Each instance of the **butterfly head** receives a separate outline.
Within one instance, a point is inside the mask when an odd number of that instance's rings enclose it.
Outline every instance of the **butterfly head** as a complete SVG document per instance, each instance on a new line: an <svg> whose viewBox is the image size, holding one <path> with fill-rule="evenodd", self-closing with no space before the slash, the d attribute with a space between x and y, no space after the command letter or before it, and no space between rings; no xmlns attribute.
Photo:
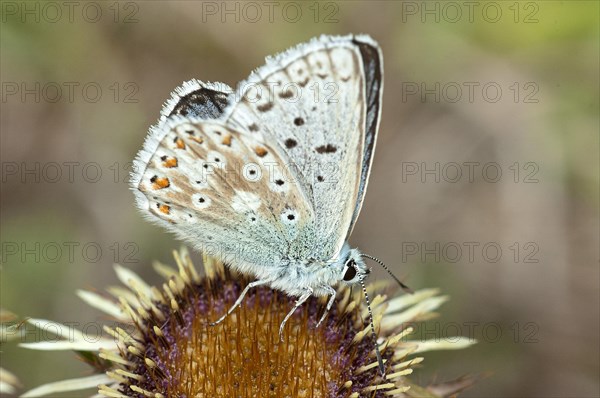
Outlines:
<svg viewBox="0 0 600 398"><path fill-rule="evenodd" d="M368 268L363 260L359 251L355 249L350 249L347 253L342 264L341 276L340 278L342 282L350 285L358 283L366 278L370 272L370 268Z"/></svg>

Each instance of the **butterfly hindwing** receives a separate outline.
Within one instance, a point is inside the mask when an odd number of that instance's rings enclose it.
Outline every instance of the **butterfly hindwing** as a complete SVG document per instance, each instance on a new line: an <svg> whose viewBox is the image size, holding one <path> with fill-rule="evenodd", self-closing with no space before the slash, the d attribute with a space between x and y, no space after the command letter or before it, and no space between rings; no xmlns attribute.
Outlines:
<svg viewBox="0 0 600 398"><path fill-rule="evenodd" d="M297 184L288 182L289 178L270 165L284 163L277 150L257 136L253 136L224 125L218 121L177 117L171 117L154 129L147 141L139 158L139 171L134 177L134 184L138 205L151 220L159 223L193 245L198 249L215 256L224 256L227 262L243 270L244 265L260 263L266 267L284 265L288 257L289 241L296 241L296 232L302 224L313 218L309 207L303 205L307 202Z"/></svg>

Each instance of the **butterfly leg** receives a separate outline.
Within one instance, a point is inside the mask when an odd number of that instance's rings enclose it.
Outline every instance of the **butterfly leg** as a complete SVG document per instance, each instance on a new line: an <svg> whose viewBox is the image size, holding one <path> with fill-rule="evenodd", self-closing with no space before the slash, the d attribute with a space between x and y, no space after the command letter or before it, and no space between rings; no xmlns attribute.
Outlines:
<svg viewBox="0 0 600 398"><path fill-rule="evenodd" d="M282 322L280 326L279 331L280 341L282 342L284 341L283 336L283 330L286 323L291 316L296 310L299 307L309 298L311 297L313 293L313 289L309 287L306 290L298 299L295 305L286 316Z"/></svg>
<svg viewBox="0 0 600 398"><path fill-rule="evenodd" d="M258 286L268 283L270 281L264 280L258 280L248 284L242 292L236 301L223 316L214 322L209 323L211 326L215 326L221 322L229 315L240 305L248 291L252 288Z"/></svg>
<svg viewBox="0 0 600 398"><path fill-rule="evenodd" d="M329 285L326 285L322 287L329 293L330 297L327 304L326 309L318 322L315 327L318 328L323 321L330 310L334 302L337 295L337 291Z"/></svg>

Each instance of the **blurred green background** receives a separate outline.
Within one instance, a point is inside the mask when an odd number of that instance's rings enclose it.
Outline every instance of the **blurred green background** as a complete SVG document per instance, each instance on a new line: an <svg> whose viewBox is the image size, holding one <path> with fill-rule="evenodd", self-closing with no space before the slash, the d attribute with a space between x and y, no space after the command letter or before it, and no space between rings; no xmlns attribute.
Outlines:
<svg viewBox="0 0 600 398"><path fill-rule="evenodd" d="M385 85L381 128L368 194L350 243L385 260L413 289L438 286L451 297L438 318L419 330L423 338L460 334L475 337L481 342L468 350L427 354L423 368L413 375L418 382L442 381L468 373L490 373L463 396L599 397L599 161L599 3L595 1L402 2L382 1L261 3L180 1L118 2L3 2L1 19L1 233L2 237L1 306L20 315L51 319L79 326L107 319L74 296L76 288L102 288L117 281L111 266L115 260L158 282L149 264L155 259L172 264L171 251L180 244L160 228L145 222L135 209L126 181L130 163L169 93L184 80L224 81L233 87L268 56L319 34L368 33L381 44L385 62ZM1 345L1 366L19 375L26 390L44 382L89 374L73 353L32 352L20 349L11 341Z"/></svg>

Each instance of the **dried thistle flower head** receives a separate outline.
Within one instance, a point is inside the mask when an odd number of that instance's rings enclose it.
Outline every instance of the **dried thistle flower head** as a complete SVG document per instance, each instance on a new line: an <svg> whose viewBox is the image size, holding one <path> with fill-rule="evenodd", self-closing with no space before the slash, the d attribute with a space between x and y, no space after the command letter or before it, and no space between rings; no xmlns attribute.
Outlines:
<svg viewBox="0 0 600 398"><path fill-rule="evenodd" d="M447 299L432 289L419 291L412 295L387 300L384 295L378 295L371 301L375 322L379 331L378 345L385 362L386 377L379 375L373 342L369 336L370 328L360 291L352 293L347 288L339 292L337 303L322 326L315 328L324 303L312 297L307 304L297 311L287 324L283 343L279 339L279 325L295 300L265 286L252 290L242 305L218 326L209 325L232 305L247 281L229 274L224 265L205 257L205 277L199 276L186 250L175 254L178 270L157 263L155 267L167 280L160 288L150 286L130 270L116 265L117 276L128 288L108 288L118 302L88 291L80 291L79 296L91 305L113 316L120 322L119 326L104 326L105 331L114 338L103 338L90 343L81 332L74 332L63 325L58 325L73 337L71 341L45 342L21 345L35 349L71 349L84 352L83 357L99 372L93 376L44 385L26 393L25 397L37 396L69 389L97 387L100 394L109 397L352 397L366 396L383 397L403 396L410 389L410 382L405 378L424 358L412 356L422 351L438 348L461 348L473 342L455 338L452 343L410 341L405 338L413 331L408 324L426 317ZM42 328L51 322L43 320L29 320Z"/></svg>

